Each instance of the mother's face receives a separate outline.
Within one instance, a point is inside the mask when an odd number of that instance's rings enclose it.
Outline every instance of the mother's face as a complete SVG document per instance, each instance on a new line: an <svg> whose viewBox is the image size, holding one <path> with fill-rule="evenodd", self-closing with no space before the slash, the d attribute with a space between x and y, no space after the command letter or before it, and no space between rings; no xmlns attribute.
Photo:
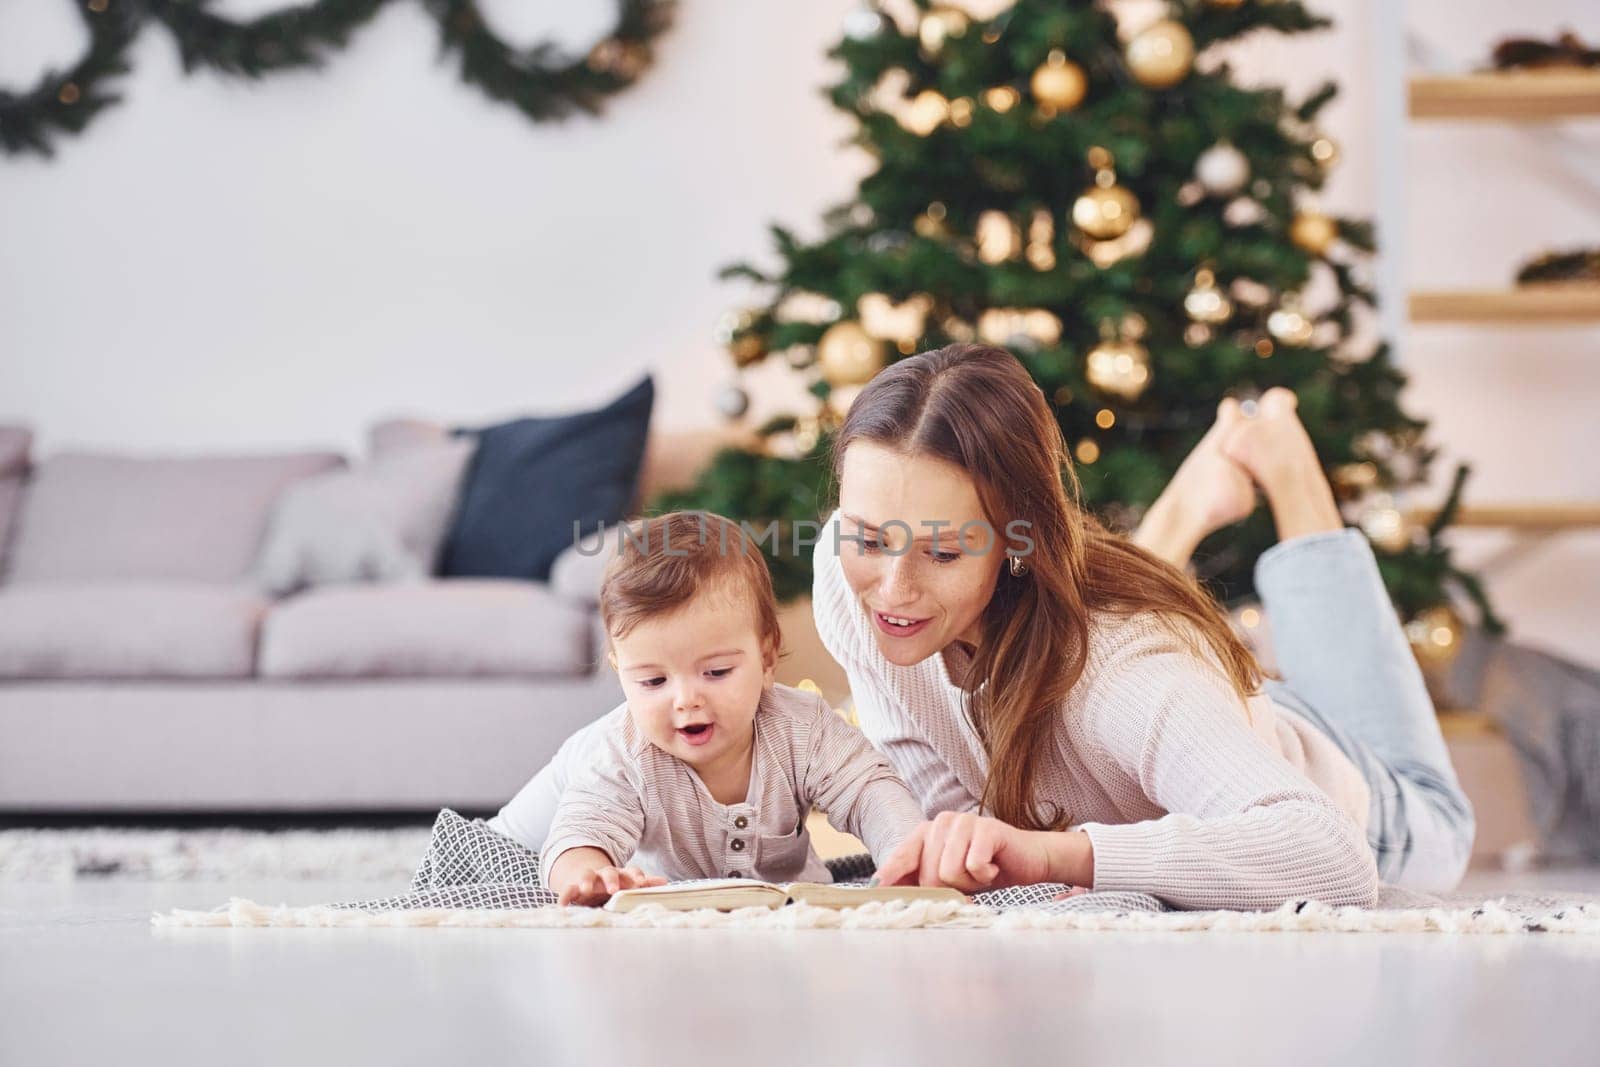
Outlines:
<svg viewBox="0 0 1600 1067"><path fill-rule="evenodd" d="M858 441L847 448L840 471L840 508L843 534L863 541L841 540L840 557L846 580L871 619L878 647L890 662L903 667L918 663L957 640L977 643L979 620L993 593L1004 554L1002 519L992 536L973 481L962 469L937 459L903 455L872 442ZM970 526L964 539L958 531L971 522Z"/></svg>

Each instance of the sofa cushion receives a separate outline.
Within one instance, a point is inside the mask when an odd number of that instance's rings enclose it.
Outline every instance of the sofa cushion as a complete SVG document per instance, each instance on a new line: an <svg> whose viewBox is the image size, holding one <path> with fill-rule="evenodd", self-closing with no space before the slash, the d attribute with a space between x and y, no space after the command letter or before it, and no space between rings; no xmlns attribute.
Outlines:
<svg viewBox="0 0 1600 1067"><path fill-rule="evenodd" d="M354 585L321 587L280 602L269 613L263 625L259 672L269 678L312 678L538 676L579 675L592 670L591 638L592 612L559 597L540 584L510 580L448 580L370 586Z"/></svg>
<svg viewBox="0 0 1600 1067"><path fill-rule="evenodd" d="M0 588L0 677L67 679L237 679L252 675L259 624L269 602L246 587L176 582L150 583L113 582L105 583L57 583Z"/></svg>
<svg viewBox="0 0 1600 1067"><path fill-rule="evenodd" d="M477 431L478 448L465 481L462 498L441 562L441 573L447 576L546 579L557 556L574 542L574 523L585 533L623 520L635 494L654 397L653 381L649 377L601 410L557 418L527 418Z"/></svg>
<svg viewBox="0 0 1600 1067"><path fill-rule="evenodd" d="M259 552L269 514L279 493L294 481L338 467L343 460L334 454L312 453L267 456L148 459L98 454L64 453L36 464L24 499L11 555L8 578L13 582L163 579L226 582L246 580Z"/></svg>
<svg viewBox="0 0 1600 1067"><path fill-rule="evenodd" d="M390 449L351 469L330 471L291 485L278 500L255 572L259 584L266 591L280 596L307 586L344 582L419 579L431 574L454 511L462 474L474 446L470 439L446 437L427 444Z"/></svg>
<svg viewBox="0 0 1600 1067"><path fill-rule="evenodd" d="M436 445L457 436L448 426L436 421L407 416L383 419L368 428L367 437L368 456L377 459L401 450L422 446Z"/></svg>

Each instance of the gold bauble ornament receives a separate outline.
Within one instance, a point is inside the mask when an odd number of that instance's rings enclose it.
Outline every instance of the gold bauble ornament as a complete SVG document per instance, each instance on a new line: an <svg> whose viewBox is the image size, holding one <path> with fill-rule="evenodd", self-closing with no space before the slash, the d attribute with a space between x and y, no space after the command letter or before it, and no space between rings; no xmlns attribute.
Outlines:
<svg viewBox="0 0 1600 1067"><path fill-rule="evenodd" d="M942 51L947 40L964 36L970 21L967 14L960 9L946 5L936 5L923 15L919 23L918 36L924 51L931 57L937 57Z"/></svg>
<svg viewBox="0 0 1600 1067"><path fill-rule="evenodd" d="M1232 302L1222 290L1216 286L1214 273L1209 269L1203 268L1196 273L1194 288L1186 295L1184 302L1185 311L1193 322L1209 325L1219 325L1226 322L1233 314Z"/></svg>
<svg viewBox="0 0 1600 1067"><path fill-rule="evenodd" d="M1014 89L1008 86L1002 86L987 90L984 94L984 103L991 109L998 113L1006 113L1016 106L1020 101L1020 94Z"/></svg>
<svg viewBox="0 0 1600 1067"><path fill-rule="evenodd" d="M737 367L744 368L761 361L768 353L764 339L753 330L757 320L757 314L749 309L725 314L719 321L716 331L716 339L726 346Z"/></svg>
<svg viewBox="0 0 1600 1067"><path fill-rule="evenodd" d="M1055 229L1053 215L1048 209L1037 208L1029 225L1026 253L1027 262L1035 269L1042 271L1052 270L1056 265L1056 256L1054 248Z"/></svg>
<svg viewBox="0 0 1600 1067"><path fill-rule="evenodd" d="M1294 347L1304 347L1312 341L1315 331L1315 325L1310 318L1302 312L1296 300L1292 297L1286 297L1282 306L1270 313L1267 320L1267 327L1272 336L1281 343Z"/></svg>
<svg viewBox="0 0 1600 1067"><path fill-rule="evenodd" d="M949 236L949 229L946 223L947 213L946 205L939 201L930 202L927 209L913 221L913 229L918 235L928 239L940 239Z"/></svg>
<svg viewBox="0 0 1600 1067"><path fill-rule="evenodd" d="M990 344L1006 346L1027 351L1037 350L1040 346L1051 346L1059 342L1063 327L1059 317L1045 309L1033 308L989 308L980 315L977 326L978 338Z"/></svg>
<svg viewBox="0 0 1600 1067"><path fill-rule="evenodd" d="M768 354L766 346L761 338L753 334L744 334L734 340L729 346L729 351L737 367L744 368L759 362Z"/></svg>
<svg viewBox="0 0 1600 1067"><path fill-rule="evenodd" d="M1130 191L1116 183L1116 176L1111 164L1110 154L1103 149L1093 149L1089 155L1097 167L1095 184L1078 197L1072 207L1071 217L1075 225L1088 237L1095 240L1109 240L1124 236L1139 218L1140 208L1138 201Z"/></svg>
<svg viewBox="0 0 1600 1067"><path fill-rule="evenodd" d="M1136 80L1147 87L1160 89L1172 86L1183 80L1192 68L1194 53L1194 42L1189 32L1181 23L1170 20L1162 20L1141 31L1126 46L1126 61Z"/></svg>
<svg viewBox="0 0 1600 1067"><path fill-rule="evenodd" d="M1336 495L1342 498L1352 499L1377 487L1379 479L1379 471L1373 462L1353 462L1334 467L1331 473L1331 483Z"/></svg>
<svg viewBox="0 0 1600 1067"><path fill-rule="evenodd" d="M981 213L978 219L976 231L977 248L979 259L986 264L995 265L1014 258L1022 248L1022 235L1019 227L1007 213L995 210L988 210Z"/></svg>
<svg viewBox="0 0 1600 1067"><path fill-rule="evenodd" d="M1107 394L1129 400L1137 399L1148 386L1151 376L1148 351L1136 342L1118 339L1105 339L1089 351L1086 359L1085 374L1087 381L1096 389Z"/></svg>
<svg viewBox="0 0 1600 1067"><path fill-rule="evenodd" d="M1439 605L1420 612L1405 625L1406 635L1419 662L1426 667L1447 667L1460 652L1466 624L1449 605Z"/></svg>
<svg viewBox="0 0 1600 1067"><path fill-rule="evenodd" d="M887 295L882 293L867 293L857 301L857 315L863 329L871 336L883 340L895 342L902 346L913 345L924 334L927 316L933 305L932 299L927 294L917 293L899 304L893 303Z"/></svg>
<svg viewBox="0 0 1600 1067"><path fill-rule="evenodd" d="M1315 255L1324 255L1338 237L1337 224L1331 216L1315 211L1305 211L1297 214L1290 226L1289 235L1292 242L1301 249Z"/></svg>
<svg viewBox="0 0 1600 1067"><path fill-rule="evenodd" d="M1052 50L1045 63L1036 69L1030 81L1031 93L1038 104L1054 111L1068 111L1078 106L1084 99L1087 89L1087 77L1082 67L1068 59L1062 50Z"/></svg>
<svg viewBox="0 0 1600 1067"><path fill-rule="evenodd" d="M1375 494L1372 504L1361 513L1359 526L1374 546L1385 552L1397 553L1406 548L1410 541L1410 533L1404 517L1387 494Z"/></svg>
<svg viewBox="0 0 1600 1067"><path fill-rule="evenodd" d="M919 93L897 117L897 121L907 130L919 136L927 136L940 126L949 116L950 106L948 100L936 90L928 89Z"/></svg>
<svg viewBox="0 0 1600 1067"><path fill-rule="evenodd" d="M831 386L837 387L867 383L885 364L884 344L873 337L857 321L845 320L830 327L823 335L818 344L818 363L824 378Z"/></svg>

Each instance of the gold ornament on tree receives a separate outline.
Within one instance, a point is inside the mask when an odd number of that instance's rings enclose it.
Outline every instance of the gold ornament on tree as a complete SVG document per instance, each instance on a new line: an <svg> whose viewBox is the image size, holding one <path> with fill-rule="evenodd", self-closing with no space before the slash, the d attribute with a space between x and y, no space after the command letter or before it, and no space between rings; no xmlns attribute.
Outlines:
<svg viewBox="0 0 1600 1067"><path fill-rule="evenodd" d="M1151 374L1148 351L1136 341L1120 336L1114 324L1107 320L1101 323L1101 341L1086 355L1085 376L1091 386L1103 393L1128 400L1135 400L1144 392L1150 382Z"/></svg>
<svg viewBox="0 0 1600 1067"><path fill-rule="evenodd" d="M1189 32L1180 22L1162 19L1134 36L1127 44L1125 54L1127 65L1137 81L1149 88L1164 89L1172 86L1183 80L1191 71L1194 55L1194 42Z"/></svg>
<svg viewBox="0 0 1600 1067"><path fill-rule="evenodd" d="M727 348L737 367L744 368L763 360L768 353L764 339L754 329L758 318L754 311L744 310L725 314L719 321L715 338Z"/></svg>
<svg viewBox="0 0 1600 1067"><path fill-rule="evenodd" d="M1040 208L1035 210L1029 229L1026 256L1028 263L1038 271L1054 270L1057 261L1054 247L1055 231L1053 215L1048 209Z"/></svg>
<svg viewBox="0 0 1600 1067"><path fill-rule="evenodd" d="M1111 152L1097 146L1089 151L1089 163L1096 168L1095 184L1079 196L1072 206L1071 216L1074 223L1085 235L1094 240L1108 240L1120 237L1128 232L1140 215L1140 206L1134 195L1126 188L1118 185Z"/></svg>
<svg viewBox="0 0 1600 1067"><path fill-rule="evenodd" d="M1375 464L1369 461L1342 464L1333 468L1330 480L1336 495L1344 499L1354 499L1376 488L1379 481L1379 471Z"/></svg>
<svg viewBox="0 0 1600 1067"><path fill-rule="evenodd" d="M1331 216L1317 211L1302 211L1297 214L1291 224L1289 234L1292 243L1303 250L1314 255L1324 255L1338 237L1337 224Z"/></svg>
<svg viewBox="0 0 1600 1067"><path fill-rule="evenodd" d="M938 239L948 236L950 230L946 224L947 210L945 205L938 200L930 203L925 212L914 220L913 227L917 235L930 239Z"/></svg>
<svg viewBox="0 0 1600 1067"><path fill-rule="evenodd" d="M1196 272L1194 286L1186 296L1184 302L1185 311L1193 322L1208 325L1219 325L1226 322L1232 316L1233 306L1226 294L1216 285L1215 276L1210 268L1202 268Z"/></svg>
<svg viewBox="0 0 1600 1067"><path fill-rule="evenodd" d="M1407 638L1419 662L1425 667L1447 667L1460 652L1465 626L1459 615L1449 605L1438 605L1418 613L1404 627Z"/></svg>
<svg viewBox="0 0 1600 1067"><path fill-rule="evenodd" d="M994 265L1005 262L1015 257L1021 249L1022 237L1019 226L1006 213L995 210L981 212L977 224L976 235L979 260L987 264Z"/></svg>
<svg viewBox="0 0 1600 1067"><path fill-rule="evenodd" d="M1020 95L1015 89L1008 86L1002 86L986 90L983 96L984 102L988 107L998 113L1007 113L1020 102Z"/></svg>
<svg viewBox="0 0 1600 1067"><path fill-rule="evenodd" d="M1050 51L1047 61L1035 70L1030 81L1030 89L1035 100L1047 114L1072 110L1082 102L1086 94L1088 82L1082 67L1068 59L1061 49Z"/></svg>
<svg viewBox="0 0 1600 1067"><path fill-rule="evenodd" d="M1063 328L1061 319L1047 310L1036 308L989 308L980 315L977 326L978 338L990 344L1006 346L1027 351L1037 350L1040 346L1052 346L1059 342Z"/></svg>
<svg viewBox="0 0 1600 1067"><path fill-rule="evenodd" d="M1410 544L1410 534L1406 520L1387 493L1377 493L1360 515L1359 526L1374 546L1385 552L1398 553Z"/></svg>
<svg viewBox="0 0 1600 1067"><path fill-rule="evenodd" d="M929 89L921 92L897 115L897 120L904 128L918 136L928 136L949 118L950 106L945 97L935 90Z"/></svg>
<svg viewBox="0 0 1600 1067"><path fill-rule="evenodd" d="M818 362L823 378L833 387L863 384L869 381L885 364L884 344L870 335L860 323L848 319L831 326L823 335L818 344Z"/></svg>
<svg viewBox="0 0 1600 1067"><path fill-rule="evenodd" d="M925 54L932 58L940 56L948 40L965 36L970 20L966 13L958 8L947 5L935 5L921 17L918 28L918 36Z"/></svg>
<svg viewBox="0 0 1600 1067"><path fill-rule="evenodd" d="M858 317L863 329L871 336L883 340L894 342L904 351L909 347L914 347L924 332L927 316L932 307L932 299L926 294L916 294L897 305L884 293L870 293L862 296L857 303Z"/></svg>
<svg viewBox="0 0 1600 1067"><path fill-rule="evenodd" d="M1315 326L1311 319L1303 313L1299 305L1298 298L1291 294L1285 296L1281 305L1268 315L1267 329L1278 342L1294 347L1304 347L1312 341L1315 331Z"/></svg>

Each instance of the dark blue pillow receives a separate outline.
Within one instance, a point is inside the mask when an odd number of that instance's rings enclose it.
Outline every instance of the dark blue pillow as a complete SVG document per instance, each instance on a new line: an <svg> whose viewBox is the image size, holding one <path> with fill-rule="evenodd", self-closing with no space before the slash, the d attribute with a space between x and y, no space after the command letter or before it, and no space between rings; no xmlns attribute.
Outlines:
<svg viewBox="0 0 1600 1067"><path fill-rule="evenodd" d="M546 580L555 557L572 544L575 519L587 535L602 524L611 525L624 520L636 490L654 397L653 381L649 376L603 409L565 417L525 418L475 431L456 431L477 437L477 448L465 480L461 500L441 557L440 574L455 577L507 577Z"/></svg>

